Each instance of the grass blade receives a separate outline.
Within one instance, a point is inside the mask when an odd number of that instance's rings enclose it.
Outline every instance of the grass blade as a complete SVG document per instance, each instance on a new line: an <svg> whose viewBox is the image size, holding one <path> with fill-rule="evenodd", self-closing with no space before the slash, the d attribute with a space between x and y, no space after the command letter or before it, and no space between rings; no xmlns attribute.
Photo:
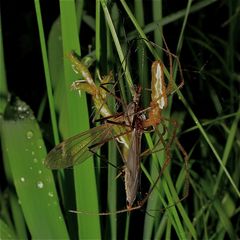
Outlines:
<svg viewBox="0 0 240 240"><path fill-rule="evenodd" d="M99 212L98 207L98 197L93 158L91 159L74 168L74 181L75 187L77 208L79 211L96 212L95 216L80 214L77 215L78 223L79 238L95 238L99 239L101 236L99 216L96 214ZM75 92L70 92L69 88L72 82L76 80L76 76L72 69L71 65L68 59L64 58L64 74L66 97L66 105L64 117L67 124L63 133L64 138L69 137L85 130L89 129L89 118L85 94L82 94L80 98ZM78 53L80 53L80 48L78 36L78 27L76 15L76 10L74 1L60 1L60 6L61 28L63 44L63 56L74 49ZM70 21L72 25L68 25Z"/></svg>
<svg viewBox="0 0 240 240"><path fill-rule="evenodd" d="M16 235L14 233L10 227L9 229L9 227L0 217L0 233L1 239L17 239Z"/></svg>
<svg viewBox="0 0 240 240"><path fill-rule="evenodd" d="M42 139L41 132L30 108L25 103L18 99L13 99L6 108L4 119L2 126L2 148L5 162L7 161L10 167L19 200L21 204L25 219L29 230L33 238L68 238L68 234L60 208L53 177L51 172L42 165L46 155L46 150Z"/></svg>

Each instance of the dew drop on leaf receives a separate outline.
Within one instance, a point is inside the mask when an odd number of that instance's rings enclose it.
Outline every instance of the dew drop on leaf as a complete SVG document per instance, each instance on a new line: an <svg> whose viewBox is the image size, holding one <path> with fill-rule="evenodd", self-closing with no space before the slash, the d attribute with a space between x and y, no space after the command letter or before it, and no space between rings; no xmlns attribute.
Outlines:
<svg viewBox="0 0 240 240"><path fill-rule="evenodd" d="M44 185L42 181L38 181L37 183L37 187L40 189L41 189L45 186Z"/></svg>
<svg viewBox="0 0 240 240"><path fill-rule="evenodd" d="M25 117L25 115L24 114L20 114L18 115L19 119L24 119Z"/></svg>
<svg viewBox="0 0 240 240"><path fill-rule="evenodd" d="M33 136L34 135L32 131L28 131L26 135L27 139L31 139Z"/></svg>
<svg viewBox="0 0 240 240"><path fill-rule="evenodd" d="M20 180L21 182L25 182L25 178L23 177L21 177Z"/></svg>
<svg viewBox="0 0 240 240"><path fill-rule="evenodd" d="M49 192L48 195L49 197L53 197L53 195L54 197L53 192Z"/></svg>
<svg viewBox="0 0 240 240"><path fill-rule="evenodd" d="M44 144L42 139L38 139L37 142L38 149L42 149Z"/></svg>

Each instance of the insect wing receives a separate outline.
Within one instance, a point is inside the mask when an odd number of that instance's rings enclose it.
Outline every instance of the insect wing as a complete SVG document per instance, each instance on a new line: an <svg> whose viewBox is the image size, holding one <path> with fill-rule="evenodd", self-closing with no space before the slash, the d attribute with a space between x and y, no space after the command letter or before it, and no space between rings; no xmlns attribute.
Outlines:
<svg viewBox="0 0 240 240"><path fill-rule="evenodd" d="M100 126L99 126L69 138L56 146L50 151L45 160L44 164L49 168L54 169L58 169L70 167L77 164L81 163L87 159L95 153L104 143L113 139L114 135L112 124L105 124Z"/></svg>
<svg viewBox="0 0 240 240"><path fill-rule="evenodd" d="M131 207L136 197L137 191L139 186L140 176L140 161L141 143L142 131L141 131L134 129L132 133L132 135L129 153L127 158L125 170L125 186L128 206Z"/></svg>

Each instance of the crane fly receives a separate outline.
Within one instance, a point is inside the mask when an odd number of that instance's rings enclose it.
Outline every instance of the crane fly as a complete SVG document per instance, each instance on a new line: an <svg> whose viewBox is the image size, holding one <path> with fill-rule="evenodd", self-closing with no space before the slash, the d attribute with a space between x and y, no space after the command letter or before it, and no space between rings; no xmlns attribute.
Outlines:
<svg viewBox="0 0 240 240"><path fill-rule="evenodd" d="M132 128L130 144L130 148L124 161L125 165L124 166L124 178L126 195L127 209L131 210L136 197L139 185L140 173L140 163L141 145L141 141L142 135L144 131L143 124L145 117L144 113L140 112L139 105L141 89L139 86L136 90L133 100L127 107L126 118L129 122L128 123Z"/></svg>
<svg viewBox="0 0 240 240"><path fill-rule="evenodd" d="M170 147L176 138L176 134L177 124L171 120L175 128L172 138L166 143L163 137L164 134L160 135L159 142L163 143L166 154L166 158L159 175L143 200L134 205L140 182L140 170L141 140L142 134L150 128L155 130L158 125L162 124L163 128L167 131L167 128L164 122L167 121L162 115L162 110L167 107L167 98L173 92L172 65L172 55L167 47L170 64L170 77L167 87L164 80L164 65L160 60L154 61L152 65L152 73L151 88L152 92L150 106L142 110L139 105L141 91L141 87L137 87L132 102L128 104L124 113L112 115L106 103L106 93L100 88L95 85L87 68L84 68L72 53L69 57L72 61L80 70L80 72L84 72L85 80L76 81L72 87L80 91L85 91L92 95L95 104L101 115L107 119L104 124L93 128L85 132L81 133L66 140L56 146L48 154L45 161L45 165L52 169L58 169L70 167L75 165L81 163L91 156L96 153L99 148L108 141L116 139L121 145L123 149L121 153L123 157L124 167L123 166L125 188L127 209L118 210L114 213L128 212L142 207L153 190L170 160ZM177 139L176 141L178 147L186 159L188 158L187 154ZM177 89L183 86L184 82L181 72L181 82ZM112 213L99 213L99 215L108 215ZM109 81L108 77L105 81ZM78 213L78 211L71 211Z"/></svg>
<svg viewBox="0 0 240 240"><path fill-rule="evenodd" d="M58 169L70 167L81 163L91 156L96 153L99 148L105 143L111 140L115 139L122 144L126 143L121 140L122 135L129 135L129 147L128 151L122 154L123 158L124 166L123 170L124 174L124 178L126 195L127 209L130 210L135 200L139 184L140 172L141 137L144 131L142 124L145 118L145 114L139 111L139 101L141 89L142 88L138 87L132 102L127 107L125 114L107 119L105 124L99 126L69 138L56 146L49 152L45 161L46 166L52 169ZM124 123L123 127L118 125Z"/></svg>

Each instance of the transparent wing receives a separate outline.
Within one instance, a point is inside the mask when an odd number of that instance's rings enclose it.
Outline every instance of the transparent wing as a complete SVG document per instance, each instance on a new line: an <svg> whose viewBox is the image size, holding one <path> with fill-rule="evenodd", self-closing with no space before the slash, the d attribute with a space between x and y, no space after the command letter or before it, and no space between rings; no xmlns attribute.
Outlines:
<svg viewBox="0 0 240 240"><path fill-rule="evenodd" d="M56 146L50 151L46 158L44 163L48 168L55 169L66 168L81 163L85 160L91 156L106 142L114 139L114 125L109 123L96 127L82 133L76 135L67 139ZM125 131L120 134L125 134Z"/></svg>
<svg viewBox="0 0 240 240"><path fill-rule="evenodd" d="M140 181L140 163L141 143L141 139L143 131L141 130L137 130L134 128L132 132L132 134L129 152L128 153L128 157L126 162L125 171L125 186L127 198L128 205L131 207L136 197Z"/></svg>

